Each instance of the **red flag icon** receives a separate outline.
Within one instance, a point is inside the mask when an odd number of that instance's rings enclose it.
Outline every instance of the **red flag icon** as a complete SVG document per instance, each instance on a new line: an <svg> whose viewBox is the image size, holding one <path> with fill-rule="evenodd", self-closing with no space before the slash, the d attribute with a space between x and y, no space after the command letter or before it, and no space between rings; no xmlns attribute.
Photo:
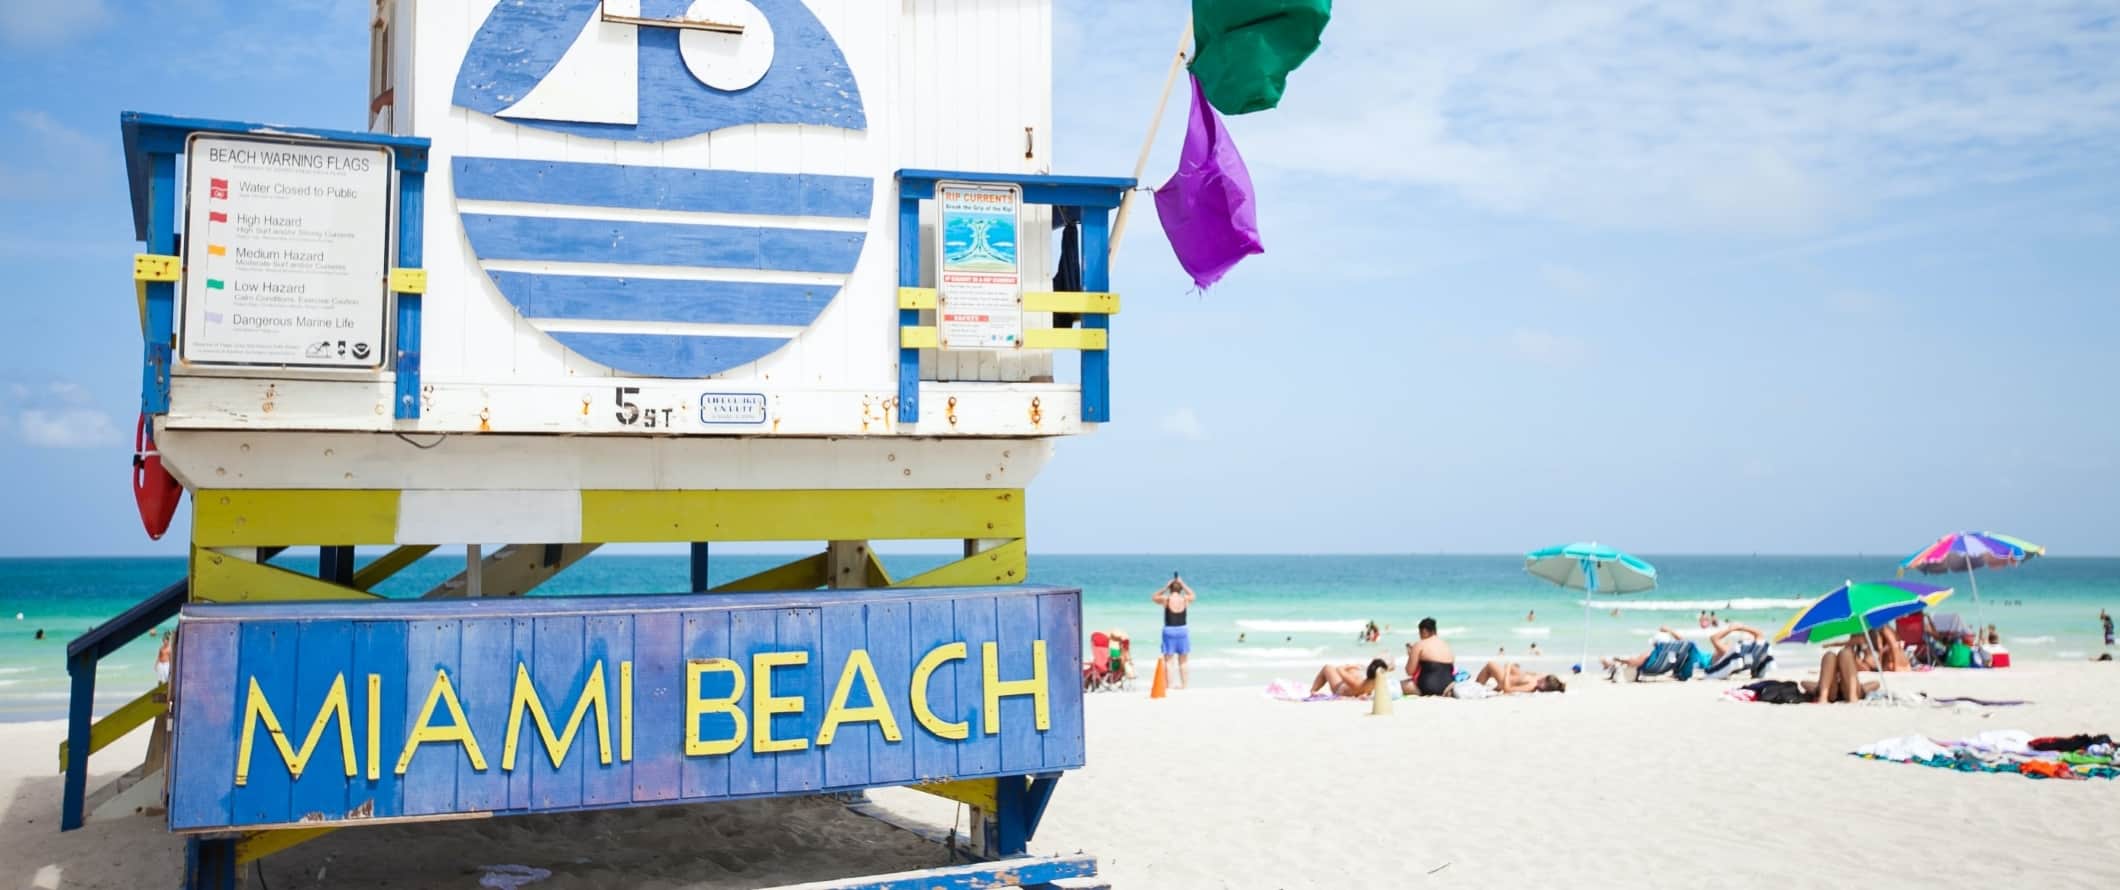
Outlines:
<svg viewBox="0 0 2120 890"><path fill-rule="evenodd" d="M209 182L211 199L228 199L228 180L221 178L211 178Z"/></svg>
<svg viewBox="0 0 2120 890"><path fill-rule="evenodd" d="M219 211L211 211L209 214L209 221L213 223L226 223L228 220L227 214Z"/></svg>

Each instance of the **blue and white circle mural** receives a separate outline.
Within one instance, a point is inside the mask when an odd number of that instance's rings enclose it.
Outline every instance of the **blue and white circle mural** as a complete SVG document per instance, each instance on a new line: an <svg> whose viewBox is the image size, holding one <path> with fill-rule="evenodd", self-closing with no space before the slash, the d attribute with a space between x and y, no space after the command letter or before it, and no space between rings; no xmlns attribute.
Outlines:
<svg viewBox="0 0 2120 890"><path fill-rule="evenodd" d="M818 317L853 271L862 249L875 185L870 177L460 156L453 163L454 196L483 212L458 212L472 250L500 293L529 321L572 351L625 374L701 378L772 354ZM515 124L614 142L665 142L752 123L867 129L862 97L842 50L802 0L500 0L475 34L455 81L454 104ZM682 20L683 28L631 23ZM612 216L622 210L649 211L629 220Z"/></svg>

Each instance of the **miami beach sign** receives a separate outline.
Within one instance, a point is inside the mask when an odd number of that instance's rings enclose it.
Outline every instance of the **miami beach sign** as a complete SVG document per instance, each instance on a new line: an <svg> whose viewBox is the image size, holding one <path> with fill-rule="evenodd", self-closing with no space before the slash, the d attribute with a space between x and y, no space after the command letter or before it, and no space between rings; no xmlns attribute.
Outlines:
<svg viewBox="0 0 2120 890"><path fill-rule="evenodd" d="M469 601L448 603L195 606L187 609L179 638L169 826L182 831L620 807L790 794L1060 770L1083 763L1079 653L1079 593L1068 589L1023 587L951 590Z"/></svg>

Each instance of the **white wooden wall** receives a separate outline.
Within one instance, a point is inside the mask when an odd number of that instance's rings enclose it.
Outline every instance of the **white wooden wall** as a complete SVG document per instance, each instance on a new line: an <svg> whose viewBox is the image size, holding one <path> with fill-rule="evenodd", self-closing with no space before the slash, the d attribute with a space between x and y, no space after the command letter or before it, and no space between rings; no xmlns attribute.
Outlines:
<svg viewBox="0 0 2120 890"><path fill-rule="evenodd" d="M877 179L876 204L862 256L847 286L812 326L783 350L715 378L773 389L894 390L897 351L895 197L889 176L900 167L1045 172L1051 168L1051 0L805 0L839 43L865 97L869 129L862 133L815 126L750 125L662 143L613 142L521 126L452 105L453 90L462 54L496 0L384 0L394 4L392 54L403 64L394 75L396 130L432 138L425 248L430 287L424 302L424 380L433 383L550 383L571 388L616 374L571 353L525 322L487 279L462 232L451 179L451 160L458 154L550 160L869 176ZM959 353L929 359L931 379L1003 381L1050 380L1051 353L1008 356ZM1047 237L1024 241L1028 288L1048 287L1052 261ZM1050 231L1043 210L1025 222L1025 234ZM644 219L642 211L613 210L611 219ZM1025 127L1031 128L1031 157L1025 157ZM949 78L950 71L982 72L980 76Z"/></svg>

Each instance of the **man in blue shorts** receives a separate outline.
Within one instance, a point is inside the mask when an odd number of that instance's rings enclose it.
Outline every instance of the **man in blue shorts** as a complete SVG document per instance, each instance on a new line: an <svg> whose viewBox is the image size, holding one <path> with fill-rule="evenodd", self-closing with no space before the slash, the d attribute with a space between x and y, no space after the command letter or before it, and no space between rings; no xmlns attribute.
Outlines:
<svg viewBox="0 0 2120 890"><path fill-rule="evenodd" d="M1175 657L1176 661L1177 688L1184 688L1189 684L1188 659L1191 649L1187 616L1188 610L1197 594L1174 572L1172 580L1152 595L1152 601L1164 607L1164 622L1160 656L1167 661Z"/></svg>

